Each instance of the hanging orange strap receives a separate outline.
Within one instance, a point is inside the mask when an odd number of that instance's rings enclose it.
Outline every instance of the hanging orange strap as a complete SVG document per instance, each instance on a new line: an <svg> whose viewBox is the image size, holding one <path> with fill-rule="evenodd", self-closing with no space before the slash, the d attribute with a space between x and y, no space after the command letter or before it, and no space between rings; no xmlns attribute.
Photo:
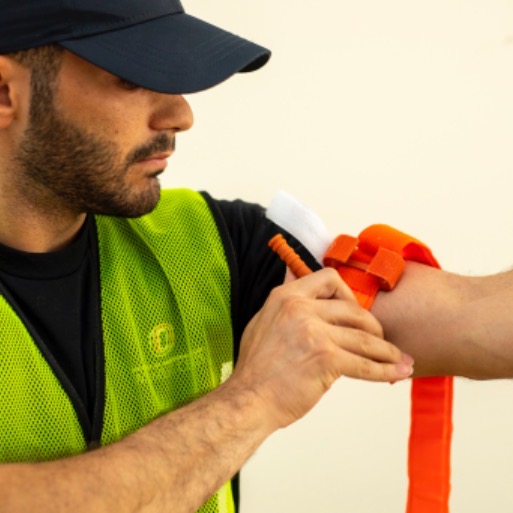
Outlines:
<svg viewBox="0 0 513 513"><path fill-rule="evenodd" d="M453 377L413 378L411 392L411 420L408 461L409 486L407 504L407 513L448 513L450 486L450 449L452 429L452 409ZM323 261L326 266L334 267L353 291L362 307L369 310L379 290L389 291L395 287L405 267L405 260L410 260L435 267L440 267L428 247L416 239L385 225L373 225L362 232L358 238L342 235L336 238L326 253Z"/></svg>

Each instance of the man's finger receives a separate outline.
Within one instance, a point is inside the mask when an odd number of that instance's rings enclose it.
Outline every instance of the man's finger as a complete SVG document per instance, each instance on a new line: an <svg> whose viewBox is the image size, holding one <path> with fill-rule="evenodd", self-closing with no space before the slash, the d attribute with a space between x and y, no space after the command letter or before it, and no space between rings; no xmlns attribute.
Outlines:
<svg viewBox="0 0 513 513"><path fill-rule="evenodd" d="M336 326L353 328L365 331L379 338L383 338L384 336L382 327L378 320L368 311L359 306L356 301L330 299L328 300L318 300L312 303L312 307L320 318L327 323Z"/></svg>
<svg viewBox="0 0 513 513"><path fill-rule="evenodd" d="M286 284L290 290L308 297L318 299L342 299L356 302L356 299L351 289L342 279L336 270L329 268L325 268Z"/></svg>
<svg viewBox="0 0 513 513"><path fill-rule="evenodd" d="M331 327L330 332L331 340L337 347L346 352L377 362L391 363L413 365L413 358L403 352L394 345L380 338L371 335L363 331L350 328Z"/></svg>
<svg viewBox="0 0 513 513"><path fill-rule="evenodd" d="M345 363L346 371L344 376L371 381L388 382L392 383L409 378L413 372L413 367L405 363L393 364L386 364L374 362L358 356L354 356L354 358L346 358Z"/></svg>
<svg viewBox="0 0 513 513"><path fill-rule="evenodd" d="M395 363L385 363L373 360L358 354L353 354L341 349L341 354L338 360L339 364L338 370L339 376L343 376L371 381L388 382L396 382L410 377L413 372L413 366L409 362L413 360L405 360L401 358L399 362Z"/></svg>

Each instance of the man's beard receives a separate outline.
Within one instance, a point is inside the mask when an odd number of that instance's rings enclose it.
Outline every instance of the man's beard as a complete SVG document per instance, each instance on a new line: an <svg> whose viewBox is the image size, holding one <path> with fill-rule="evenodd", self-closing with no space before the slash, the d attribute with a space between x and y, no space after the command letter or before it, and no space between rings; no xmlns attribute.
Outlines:
<svg viewBox="0 0 513 513"><path fill-rule="evenodd" d="M96 136L62 117L53 105L53 99L41 94L37 107L31 108L30 120L15 157L21 185L25 194L30 198L35 199L39 207L59 210L59 206L71 211L125 217L137 217L148 213L154 209L160 197L160 184L156 178L144 177L140 180L148 180L148 185L138 192L131 186L127 178L134 163L156 154L174 150L175 138L162 133L146 144L136 148L122 161L118 148L113 142Z"/></svg>

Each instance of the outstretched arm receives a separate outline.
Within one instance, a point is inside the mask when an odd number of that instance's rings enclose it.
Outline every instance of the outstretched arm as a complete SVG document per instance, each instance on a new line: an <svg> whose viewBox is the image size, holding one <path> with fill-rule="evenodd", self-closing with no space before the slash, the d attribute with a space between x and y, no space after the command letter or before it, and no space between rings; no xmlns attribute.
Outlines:
<svg viewBox="0 0 513 513"><path fill-rule="evenodd" d="M333 269L327 269L279 287L273 291L264 306L249 324L243 336L238 364L231 378L211 393L176 411L165 415L123 440L112 445L83 455L47 463L0 465L0 509L14 513L31 511L59 513L64 512L148 512L172 511L176 513L194 512L225 482L230 479L267 436L306 414L341 375L378 381L397 381L411 374L411 360L395 347L382 339L382 328L373 316L359 307L350 291Z"/></svg>
<svg viewBox="0 0 513 513"><path fill-rule="evenodd" d="M513 378L513 272L484 277L469 277L453 274L410 262L396 289L390 293L379 293L371 311L383 325L386 338L415 358L415 376L454 375L478 379Z"/></svg>

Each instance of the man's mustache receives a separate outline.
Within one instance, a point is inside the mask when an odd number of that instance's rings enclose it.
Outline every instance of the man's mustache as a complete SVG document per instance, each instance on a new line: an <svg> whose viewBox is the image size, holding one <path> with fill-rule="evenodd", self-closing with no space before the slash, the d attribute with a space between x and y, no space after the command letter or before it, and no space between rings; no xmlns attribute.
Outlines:
<svg viewBox="0 0 513 513"><path fill-rule="evenodd" d="M158 153L162 153L176 150L176 136L169 136L165 134L159 134L150 142L133 150L127 157L127 167L139 161L144 160Z"/></svg>

